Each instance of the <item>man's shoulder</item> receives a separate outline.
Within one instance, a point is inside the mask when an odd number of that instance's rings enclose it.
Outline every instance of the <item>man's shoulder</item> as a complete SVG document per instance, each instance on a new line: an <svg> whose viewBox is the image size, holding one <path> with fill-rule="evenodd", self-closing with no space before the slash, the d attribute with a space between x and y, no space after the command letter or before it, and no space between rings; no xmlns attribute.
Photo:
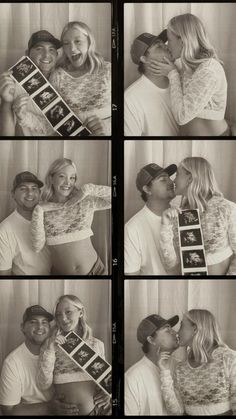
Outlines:
<svg viewBox="0 0 236 419"><path fill-rule="evenodd" d="M11 228L12 224L12 223L15 219L16 215L16 213L14 210L11 214L1 221L0 226L0 230L2 230L2 231L6 229Z"/></svg>
<svg viewBox="0 0 236 419"><path fill-rule="evenodd" d="M24 342L21 344L13 350L8 354L4 361L4 363L10 365L17 362L21 356L25 351L25 346Z"/></svg>
<svg viewBox="0 0 236 419"><path fill-rule="evenodd" d="M144 76L141 76L125 89L125 98L128 98L133 96L144 84Z"/></svg>
<svg viewBox="0 0 236 419"><path fill-rule="evenodd" d="M141 359L131 366L129 368L125 373L126 379L139 379L140 375L142 375L142 372L145 368L146 370L145 361L144 357L141 358Z"/></svg>
<svg viewBox="0 0 236 419"><path fill-rule="evenodd" d="M145 204L142 208L129 219L126 224L126 227L131 227L138 226L140 225L140 221L143 220L144 216L145 212L146 214L146 209Z"/></svg>

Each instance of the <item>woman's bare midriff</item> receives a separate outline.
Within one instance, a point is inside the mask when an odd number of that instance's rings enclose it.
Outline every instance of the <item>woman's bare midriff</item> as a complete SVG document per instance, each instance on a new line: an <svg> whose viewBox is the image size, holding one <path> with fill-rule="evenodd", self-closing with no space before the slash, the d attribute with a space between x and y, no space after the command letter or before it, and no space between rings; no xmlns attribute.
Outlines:
<svg viewBox="0 0 236 419"><path fill-rule="evenodd" d="M55 384L55 388L57 396L64 396L64 403L75 404L78 406L80 416L87 415L94 409L94 396L96 384L92 381L82 381L80 382L75 382L59 384Z"/></svg>
<svg viewBox="0 0 236 419"><path fill-rule="evenodd" d="M227 122L224 120L211 120L199 118L194 118L193 120L188 123L184 125L180 126L180 135L183 136L220 136L227 130L228 126Z"/></svg>
<svg viewBox="0 0 236 419"><path fill-rule="evenodd" d="M51 253L53 269L53 274L76 275L87 275L90 271L95 263L97 259L97 253L94 248L91 241L90 237L79 241L48 246Z"/></svg>
<svg viewBox="0 0 236 419"><path fill-rule="evenodd" d="M231 257L228 258L221 262L220 263L208 266L208 275L224 275L226 274L228 270L230 265Z"/></svg>

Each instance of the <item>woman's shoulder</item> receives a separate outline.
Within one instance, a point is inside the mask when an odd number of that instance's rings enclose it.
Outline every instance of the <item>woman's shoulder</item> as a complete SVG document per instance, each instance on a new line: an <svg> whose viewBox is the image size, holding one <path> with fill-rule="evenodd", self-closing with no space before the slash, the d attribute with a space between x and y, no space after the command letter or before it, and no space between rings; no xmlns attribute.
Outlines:
<svg viewBox="0 0 236 419"><path fill-rule="evenodd" d="M205 60L198 66L198 69L204 71L204 70L212 73L212 72L217 74L218 75L224 72L223 66L220 61L213 57L210 58Z"/></svg>
<svg viewBox="0 0 236 419"><path fill-rule="evenodd" d="M227 361L231 362L236 361L236 351L232 349L225 345L226 346L221 345L223 346L219 346L214 350L213 354L213 358L222 358L226 361Z"/></svg>

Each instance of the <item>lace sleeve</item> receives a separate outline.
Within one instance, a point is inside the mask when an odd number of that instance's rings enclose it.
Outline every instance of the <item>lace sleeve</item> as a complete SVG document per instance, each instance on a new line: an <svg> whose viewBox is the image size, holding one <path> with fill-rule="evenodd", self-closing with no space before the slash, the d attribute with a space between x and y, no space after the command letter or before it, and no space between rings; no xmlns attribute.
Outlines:
<svg viewBox="0 0 236 419"><path fill-rule="evenodd" d="M97 210L107 209L111 208L111 188L110 186L96 185L95 185L91 183L83 185L81 189L86 196L91 196L95 198L94 201L94 209Z"/></svg>
<svg viewBox="0 0 236 419"><path fill-rule="evenodd" d="M179 269L180 263L179 246L177 225L171 224L167 225L161 224L160 240L161 258L166 269L169 270L174 268Z"/></svg>
<svg viewBox="0 0 236 419"><path fill-rule="evenodd" d="M40 205L36 205L36 207L35 207L32 215L31 226L32 246L34 251L36 252L40 252L43 248L45 244L46 238L45 234L44 221L44 213L43 209Z"/></svg>
<svg viewBox="0 0 236 419"><path fill-rule="evenodd" d="M224 358L224 365L227 377L228 377L229 381L229 388L230 394L229 393L231 408L233 415L236 415L236 352L231 350L230 350L225 353Z"/></svg>
<svg viewBox="0 0 236 419"><path fill-rule="evenodd" d="M193 74L187 86L182 86L179 72L175 69L170 72L168 76L170 83L170 87L171 107L176 121L179 125L183 125L196 118L201 111L205 108L215 90L217 81L215 74L215 72L203 65L199 65Z"/></svg>
<svg viewBox="0 0 236 419"><path fill-rule="evenodd" d="M170 370L161 370L160 374L161 386L162 393L163 397L168 413L176 415L182 415L184 411L183 404L176 386L174 388L174 383Z"/></svg>
<svg viewBox="0 0 236 419"><path fill-rule="evenodd" d="M52 385L53 381L53 374L55 362L55 351L54 351L47 349L42 348L40 351L39 359L38 364L38 368L36 377L36 381L39 388L43 390L47 389Z"/></svg>
<svg viewBox="0 0 236 419"><path fill-rule="evenodd" d="M56 134L54 130L53 130L44 116L39 114L36 114L30 111L28 111L22 119L16 118L19 125L24 128L27 128L34 131L39 135L42 136L50 135L54 135Z"/></svg>
<svg viewBox="0 0 236 419"><path fill-rule="evenodd" d="M230 211L228 229L228 233L229 241L233 254L227 275L236 275L236 205L234 204L233 203Z"/></svg>

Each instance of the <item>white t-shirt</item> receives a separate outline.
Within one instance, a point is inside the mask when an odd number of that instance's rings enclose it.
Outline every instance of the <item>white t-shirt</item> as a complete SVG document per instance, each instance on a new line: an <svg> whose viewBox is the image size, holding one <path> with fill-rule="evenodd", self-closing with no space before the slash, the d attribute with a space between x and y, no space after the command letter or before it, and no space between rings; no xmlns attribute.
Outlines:
<svg viewBox="0 0 236 419"><path fill-rule="evenodd" d="M4 361L1 373L0 382L0 404L6 406L13 406L18 404L21 402L26 404L30 404L44 402L51 400L54 394L52 386L49 390L41 391L36 384L36 375L39 356L31 353L26 346L24 342L9 354Z"/></svg>
<svg viewBox="0 0 236 419"><path fill-rule="evenodd" d="M167 415L167 413L162 396L159 370L157 366L144 355L143 358L129 368L125 374L125 415L149 416L152 415Z"/></svg>
<svg viewBox="0 0 236 419"><path fill-rule="evenodd" d="M125 243L124 247L125 253L125 274L131 274L138 271L140 275L166 275L166 272L160 258L160 241L161 217L153 213L146 205L128 221L125 226Z"/></svg>
<svg viewBox="0 0 236 419"><path fill-rule="evenodd" d="M16 210L0 223L0 271L12 269L12 273L15 275L49 275L51 268L50 254L48 248L44 247L41 252L35 253L32 248L31 240L31 222L23 217Z"/></svg>
<svg viewBox="0 0 236 419"><path fill-rule="evenodd" d="M179 128L172 113L169 92L169 88L163 89L158 87L143 74L141 77L126 89L124 96L124 134L127 136L177 136Z"/></svg>

